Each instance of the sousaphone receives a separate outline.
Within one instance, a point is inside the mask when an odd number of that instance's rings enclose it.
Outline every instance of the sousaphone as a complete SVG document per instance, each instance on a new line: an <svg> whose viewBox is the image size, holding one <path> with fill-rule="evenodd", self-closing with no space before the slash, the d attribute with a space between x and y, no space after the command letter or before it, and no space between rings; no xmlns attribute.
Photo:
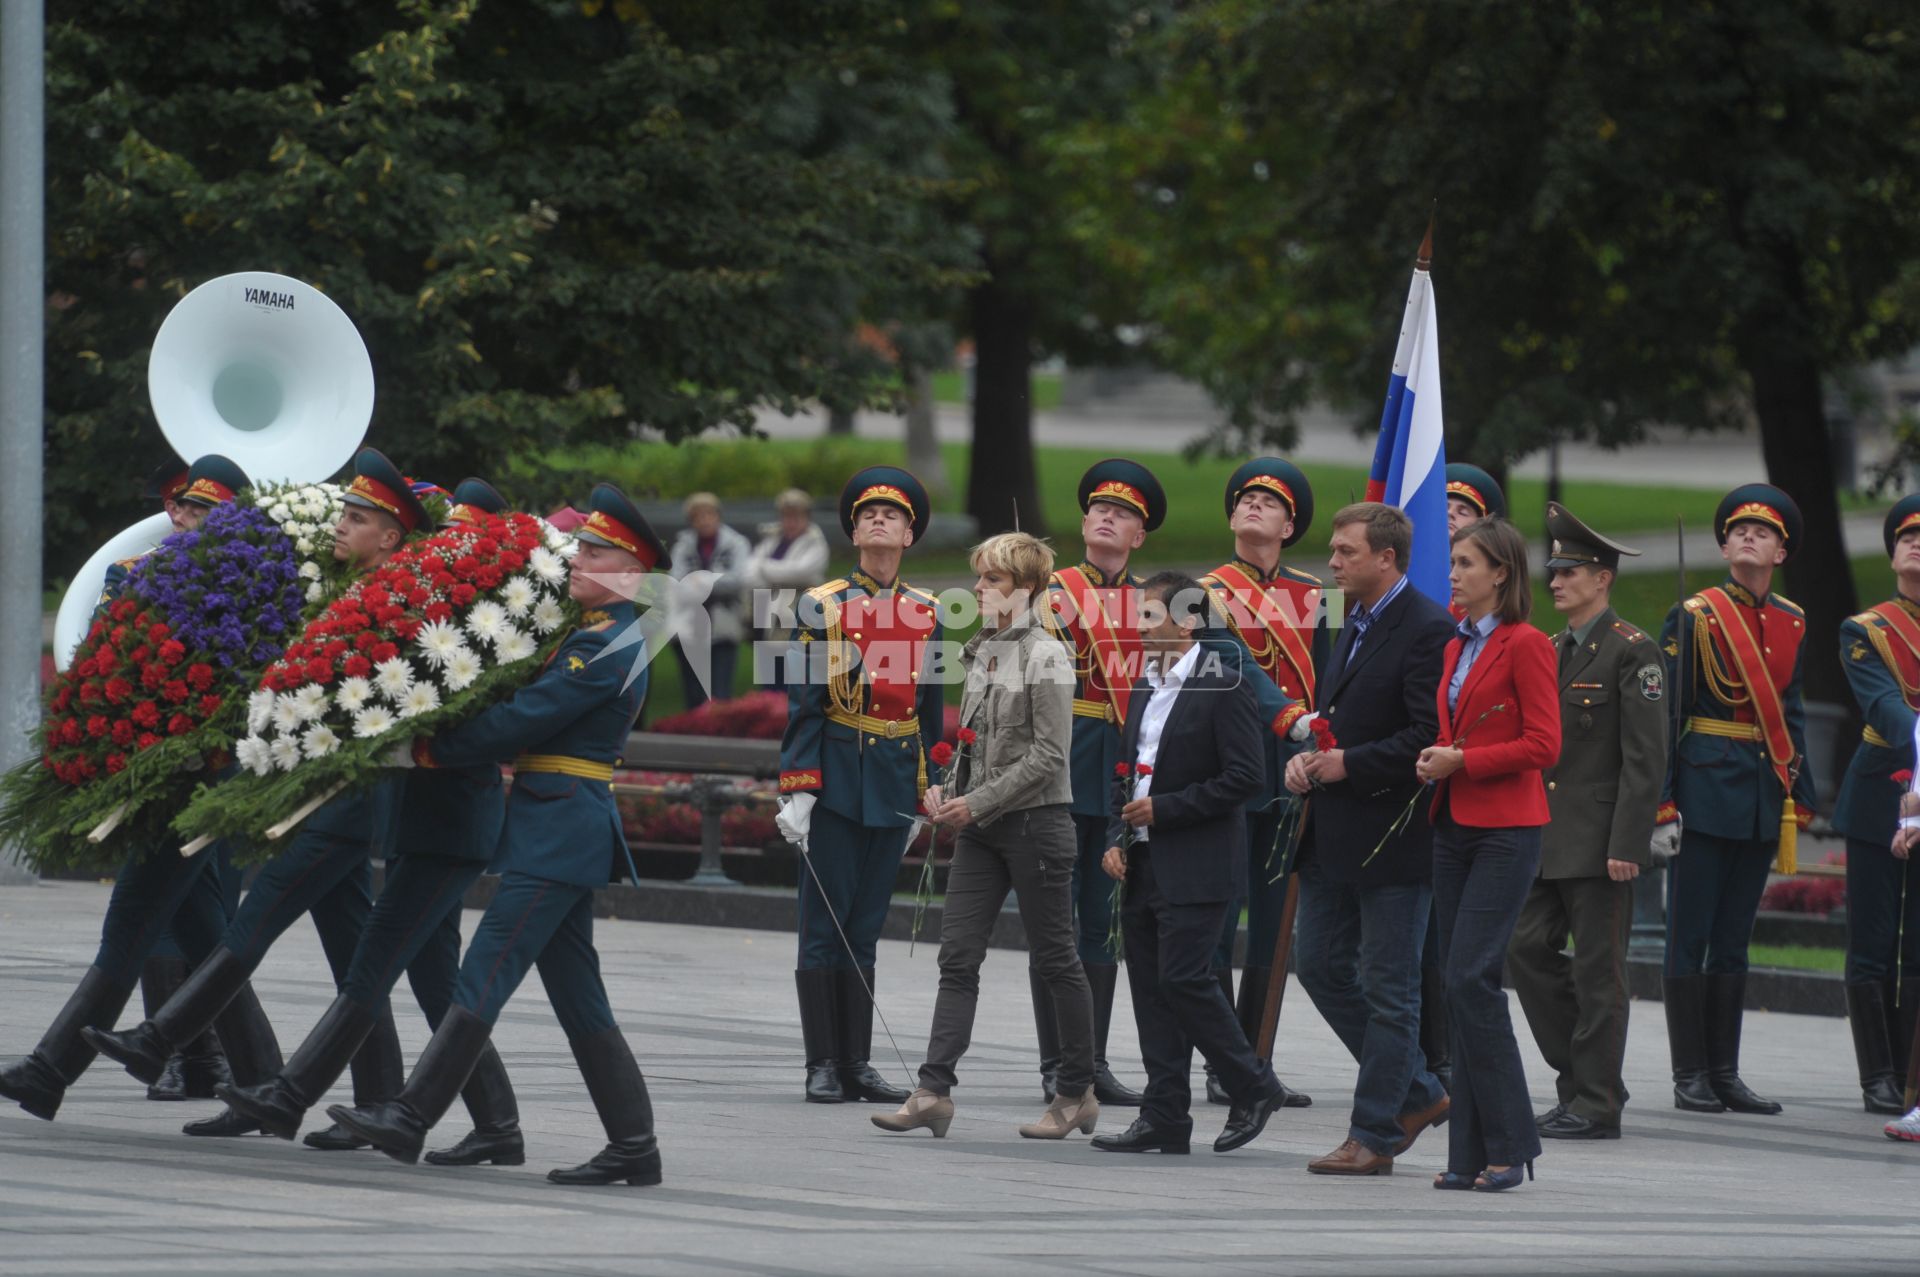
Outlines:
<svg viewBox="0 0 1920 1277"><path fill-rule="evenodd" d="M173 307L162 324L149 357L148 384L151 405L162 432L176 453L188 462L214 452L231 458L254 482L317 482L329 478L353 457L364 438L374 403L373 371L366 347L350 318L330 299L303 281L268 272L242 272L216 278L197 287ZM148 552L172 531L166 516L156 514L122 531L88 561L65 595L55 620L53 655L63 670L85 634L101 593L104 570L114 562Z"/></svg>

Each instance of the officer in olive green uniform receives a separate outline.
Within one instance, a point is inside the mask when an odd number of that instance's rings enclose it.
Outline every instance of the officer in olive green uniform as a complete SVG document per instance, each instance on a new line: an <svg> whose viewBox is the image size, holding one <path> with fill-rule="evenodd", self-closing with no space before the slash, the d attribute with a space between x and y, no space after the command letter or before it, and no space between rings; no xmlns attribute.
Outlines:
<svg viewBox="0 0 1920 1277"><path fill-rule="evenodd" d="M1557 1105L1537 1120L1543 1138L1617 1139L1626 1090L1621 1077L1630 1003L1626 974L1635 877L1652 863L1651 840L1665 772L1668 705L1661 654L1653 638L1617 617L1608 600L1621 555L1639 554L1600 535L1556 503L1548 503L1547 526L1553 541L1548 567L1555 603L1569 624L1556 638L1563 738L1558 764L1546 774L1551 820L1545 831L1539 876L1524 905L1509 948L1511 979L1542 1055L1556 1073Z"/></svg>

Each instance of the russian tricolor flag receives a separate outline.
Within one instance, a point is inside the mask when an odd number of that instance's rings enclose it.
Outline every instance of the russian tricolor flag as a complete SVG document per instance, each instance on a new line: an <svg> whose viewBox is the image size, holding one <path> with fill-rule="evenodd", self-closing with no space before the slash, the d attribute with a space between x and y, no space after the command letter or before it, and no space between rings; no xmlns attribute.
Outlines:
<svg viewBox="0 0 1920 1277"><path fill-rule="evenodd" d="M1445 607L1451 599L1441 384L1437 337L1437 316L1429 271L1432 248L1431 225L1417 259L1395 356L1366 494L1368 500L1383 502L1404 510L1414 523L1414 538L1407 571L1413 585Z"/></svg>

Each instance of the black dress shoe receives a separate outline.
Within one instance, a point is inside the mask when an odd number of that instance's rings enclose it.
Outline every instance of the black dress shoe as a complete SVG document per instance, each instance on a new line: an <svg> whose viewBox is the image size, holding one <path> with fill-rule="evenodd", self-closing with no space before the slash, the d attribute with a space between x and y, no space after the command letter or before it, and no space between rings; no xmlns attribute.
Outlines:
<svg viewBox="0 0 1920 1277"><path fill-rule="evenodd" d="M1125 1131L1115 1134L1096 1135L1090 1142L1091 1147L1101 1151L1137 1153L1190 1154L1190 1134L1183 1132L1178 1134L1154 1127L1144 1118L1137 1118Z"/></svg>
<svg viewBox="0 0 1920 1277"><path fill-rule="evenodd" d="M128 1072L141 1082L152 1085L159 1081L173 1052L172 1045L162 1037L150 1020L120 1032L88 1026L80 1029L80 1036L88 1046L125 1067Z"/></svg>
<svg viewBox="0 0 1920 1277"><path fill-rule="evenodd" d="M549 1182L566 1185L607 1185L623 1180L633 1186L653 1186L662 1183L662 1164L655 1137L649 1134L632 1139L611 1142L588 1162L576 1167L551 1170L548 1175Z"/></svg>
<svg viewBox="0 0 1920 1277"><path fill-rule="evenodd" d="M187 1123L182 1128L183 1134L200 1137L234 1137L262 1133L261 1124L252 1118L229 1107L224 1107L220 1113L212 1117Z"/></svg>
<svg viewBox="0 0 1920 1277"><path fill-rule="evenodd" d="M1280 1088L1281 1107L1288 1108L1302 1108L1311 1107L1313 1102L1311 1097L1305 1093L1294 1090L1281 1083Z"/></svg>
<svg viewBox="0 0 1920 1277"><path fill-rule="evenodd" d="M1621 1138L1620 1126L1601 1124L1568 1110L1562 1112L1552 1120L1538 1124L1538 1133L1543 1138L1574 1140L1612 1140Z"/></svg>
<svg viewBox="0 0 1920 1277"><path fill-rule="evenodd" d="M846 1102L875 1102L898 1105L905 1102L911 1092L887 1083L882 1075L865 1060L840 1067L840 1081L842 1094Z"/></svg>
<svg viewBox="0 0 1920 1277"><path fill-rule="evenodd" d="M809 1060L806 1070L805 1096L806 1102L839 1104L845 1101L845 1096L840 1071L835 1060Z"/></svg>
<svg viewBox="0 0 1920 1277"><path fill-rule="evenodd" d="M424 1160L433 1165L450 1166L468 1166L486 1163L503 1166L517 1166L525 1163L524 1138L517 1128L507 1131L484 1132L476 1129L449 1149L426 1152Z"/></svg>
<svg viewBox="0 0 1920 1277"><path fill-rule="evenodd" d="M1907 1111L1901 1089L1889 1076L1871 1079L1862 1087L1863 1105L1866 1112L1879 1114L1902 1115Z"/></svg>
<svg viewBox="0 0 1920 1277"><path fill-rule="evenodd" d="M36 1052L0 1069L0 1097L13 1101L30 1114L45 1120L52 1120L61 1104L67 1084L66 1080Z"/></svg>
<svg viewBox="0 0 1920 1277"><path fill-rule="evenodd" d="M1101 1104L1118 1107L1138 1107L1141 1102L1141 1094L1119 1082L1115 1077L1104 1060L1096 1060L1094 1079L1095 1097Z"/></svg>
<svg viewBox="0 0 1920 1277"><path fill-rule="evenodd" d="M1555 1122L1569 1111L1567 1103L1561 1102L1555 1104L1552 1108L1535 1116L1536 1126L1542 1128Z"/></svg>
<svg viewBox="0 0 1920 1277"><path fill-rule="evenodd" d="M1760 1096L1751 1090L1737 1074L1716 1074L1710 1075L1708 1080L1714 1094L1729 1112L1763 1115L1777 1115L1784 1110L1780 1103Z"/></svg>
<svg viewBox="0 0 1920 1277"><path fill-rule="evenodd" d="M397 1099L359 1109L341 1105L328 1106L327 1115L349 1135L372 1145L393 1158L410 1165L418 1162L429 1125L414 1112L406 1102Z"/></svg>
<svg viewBox="0 0 1920 1277"><path fill-rule="evenodd" d="M147 1087L147 1099L155 1101L181 1101L189 1098L183 1070L184 1058L177 1054L169 1058L159 1078Z"/></svg>
<svg viewBox="0 0 1920 1277"><path fill-rule="evenodd" d="M369 1142L354 1135L337 1122L326 1127L309 1132L302 1141L305 1146L319 1151L336 1152L357 1151L371 1147Z"/></svg>
<svg viewBox="0 0 1920 1277"><path fill-rule="evenodd" d="M1232 1098L1221 1083L1213 1070L1209 1067L1205 1072L1206 1083L1205 1087L1206 1097L1210 1104L1232 1107Z"/></svg>
<svg viewBox="0 0 1920 1277"><path fill-rule="evenodd" d="M1245 1107L1235 1106L1230 1111L1224 1128L1213 1144L1214 1152L1221 1153L1237 1149L1249 1143L1261 1133L1273 1113L1282 1108L1285 1094L1281 1091Z"/></svg>

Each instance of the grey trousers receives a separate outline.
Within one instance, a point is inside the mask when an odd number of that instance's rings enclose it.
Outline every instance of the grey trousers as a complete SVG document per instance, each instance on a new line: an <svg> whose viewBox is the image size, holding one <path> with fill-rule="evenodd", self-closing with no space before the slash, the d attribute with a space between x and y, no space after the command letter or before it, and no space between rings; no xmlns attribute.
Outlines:
<svg viewBox="0 0 1920 1277"><path fill-rule="evenodd" d="M1060 1036L1061 1057L1057 1093L1076 1097L1091 1087L1093 1070L1092 1013L1089 987L1076 950L1072 905L1072 887L1076 848L1073 825L1065 803L1007 813L990 823L961 830L949 872L939 954L940 980L930 1035L928 1057L918 1074L921 1087L945 1096L956 1082L956 1065L969 1046L977 1006L980 969L995 922L1010 890L1015 894L1027 937L1031 966L1041 975L1051 994Z"/></svg>

